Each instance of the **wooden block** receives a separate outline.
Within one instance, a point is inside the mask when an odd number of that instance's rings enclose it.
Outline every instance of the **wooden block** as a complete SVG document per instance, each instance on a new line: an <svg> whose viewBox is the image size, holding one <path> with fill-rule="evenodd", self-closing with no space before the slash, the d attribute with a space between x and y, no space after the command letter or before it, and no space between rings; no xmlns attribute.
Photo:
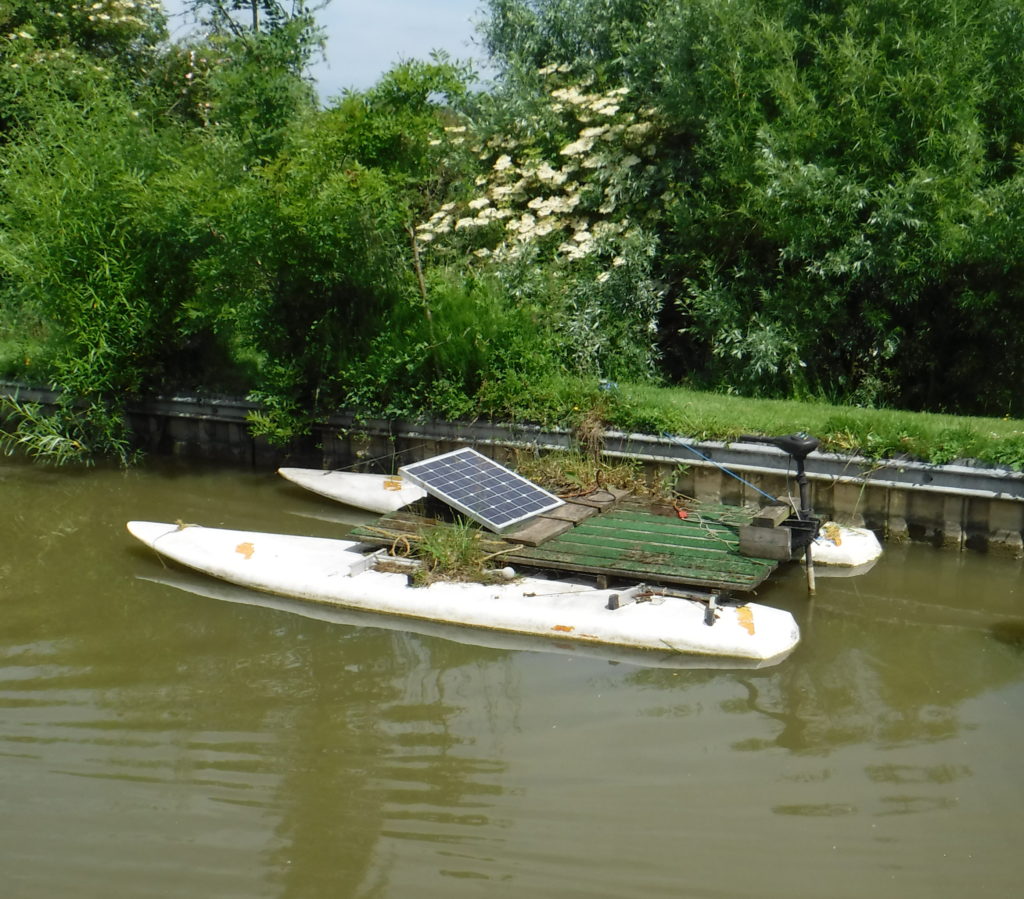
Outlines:
<svg viewBox="0 0 1024 899"><path fill-rule="evenodd" d="M597 508L593 506L579 503L571 500L564 505L543 514L541 517L565 521L569 521L575 524L588 518L598 512Z"/></svg>
<svg viewBox="0 0 1024 899"><path fill-rule="evenodd" d="M571 521L559 520L547 517L539 517L522 526L514 531L503 534L502 538L509 542L532 546L537 546L573 528L575 524Z"/></svg>
<svg viewBox="0 0 1024 899"><path fill-rule="evenodd" d="M792 514L792 510L788 504L771 504L760 509L755 515L751 521L751 526L762 528L776 528Z"/></svg>
<svg viewBox="0 0 1024 899"><path fill-rule="evenodd" d="M792 557L792 531L787 527L759 527L751 525L739 527L739 551L743 556L781 561L789 561Z"/></svg>
<svg viewBox="0 0 1024 899"><path fill-rule="evenodd" d="M612 487L601 487L585 495L573 497L571 502L588 506L603 510L609 509L630 493L628 490Z"/></svg>

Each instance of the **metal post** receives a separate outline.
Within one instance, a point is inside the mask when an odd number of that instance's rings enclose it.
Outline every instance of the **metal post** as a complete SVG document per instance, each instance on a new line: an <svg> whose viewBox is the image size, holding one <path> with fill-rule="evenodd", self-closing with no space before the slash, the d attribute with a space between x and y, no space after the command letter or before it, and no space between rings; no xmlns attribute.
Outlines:
<svg viewBox="0 0 1024 899"><path fill-rule="evenodd" d="M796 516L802 521L810 522L812 515L809 494L809 485L805 470L805 457L819 447L819 441L804 432L798 433L776 437L768 437L760 435L742 435L739 440L776 446L789 454L797 466L797 477L800 493L800 507ZM805 555L809 596L815 595L815 579L812 554L812 540L806 544Z"/></svg>
<svg viewBox="0 0 1024 899"><path fill-rule="evenodd" d="M809 521L811 517L811 510L809 496L809 483L805 472L804 457L796 457L797 469L797 480L799 487L801 508L799 515L802 520ZM805 558L807 577L808 592L810 596L815 595L816 587L812 551L813 539L807 543L805 550Z"/></svg>

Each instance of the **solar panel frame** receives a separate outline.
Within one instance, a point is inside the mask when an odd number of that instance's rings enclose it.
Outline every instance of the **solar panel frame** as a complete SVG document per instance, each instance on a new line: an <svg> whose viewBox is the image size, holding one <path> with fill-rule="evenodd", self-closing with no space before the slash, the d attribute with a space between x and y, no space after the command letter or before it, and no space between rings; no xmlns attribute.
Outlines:
<svg viewBox="0 0 1024 899"><path fill-rule="evenodd" d="M528 480L471 448L465 447L401 467L400 473L432 495L496 533L502 533L532 518L563 505L564 501Z"/></svg>

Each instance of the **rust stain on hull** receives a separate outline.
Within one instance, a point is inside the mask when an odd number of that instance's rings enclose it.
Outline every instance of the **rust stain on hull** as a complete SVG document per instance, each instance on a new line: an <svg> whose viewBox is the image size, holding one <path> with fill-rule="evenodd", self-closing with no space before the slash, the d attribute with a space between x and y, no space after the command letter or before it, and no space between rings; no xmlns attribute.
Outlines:
<svg viewBox="0 0 1024 899"><path fill-rule="evenodd" d="M737 618L739 625L747 631L752 637L755 633L755 628L753 614L752 610L748 606L743 606L737 609Z"/></svg>
<svg viewBox="0 0 1024 899"><path fill-rule="evenodd" d="M575 628L571 626L561 625L556 625L552 627L552 630L559 632L563 632L568 633L573 632Z"/></svg>
<svg viewBox="0 0 1024 899"><path fill-rule="evenodd" d="M239 544L236 547L234 551L244 556L247 561L252 557L255 549L253 543L247 541Z"/></svg>

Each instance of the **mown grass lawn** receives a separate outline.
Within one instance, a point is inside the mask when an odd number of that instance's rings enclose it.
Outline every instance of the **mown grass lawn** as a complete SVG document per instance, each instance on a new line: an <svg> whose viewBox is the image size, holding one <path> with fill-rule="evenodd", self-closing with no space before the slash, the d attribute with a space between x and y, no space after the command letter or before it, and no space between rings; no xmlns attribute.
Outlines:
<svg viewBox="0 0 1024 899"><path fill-rule="evenodd" d="M911 458L938 464L970 459L989 465L1024 470L1024 419L973 417L864 408L809 401L757 399L678 388L655 387L647 385L620 384L608 390L601 414L608 427L650 434L670 434L699 439L732 440L745 433L776 435L804 431L820 438L823 450L882 458Z"/></svg>

